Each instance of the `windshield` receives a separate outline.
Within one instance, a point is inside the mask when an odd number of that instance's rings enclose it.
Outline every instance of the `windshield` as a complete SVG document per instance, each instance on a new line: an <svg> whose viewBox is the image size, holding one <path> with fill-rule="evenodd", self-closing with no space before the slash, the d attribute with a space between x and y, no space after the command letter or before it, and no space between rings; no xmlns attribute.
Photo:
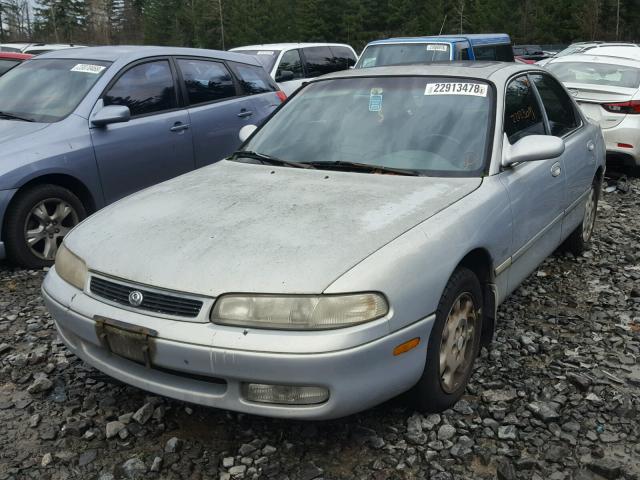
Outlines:
<svg viewBox="0 0 640 480"><path fill-rule="evenodd" d="M422 175L437 176L479 176L483 173L493 108L493 91L487 84L476 80L432 77L373 77L328 80L310 84L285 104L252 138L245 146L246 150L297 163L355 162L367 165L415 171Z"/></svg>
<svg viewBox="0 0 640 480"><path fill-rule="evenodd" d="M105 70L109 62L86 60L54 59L32 59L13 68L0 78L0 112L13 114L39 122L54 122L62 119L71 113Z"/></svg>
<svg viewBox="0 0 640 480"><path fill-rule="evenodd" d="M554 73L563 83L576 83L615 86L626 88L638 88L640 85L640 69L628 66L601 63L585 62L554 62L547 65L548 69Z"/></svg>
<svg viewBox="0 0 640 480"><path fill-rule="evenodd" d="M405 64L433 62L434 61L450 61L450 45L442 43L409 43L407 44L394 44L372 45L367 47L362 54L355 68L364 68Z"/></svg>
<svg viewBox="0 0 640 480"><path fill-rule="evenodd" d="M253 56L255 58L259 61L265 70L270 73L281 50L237 50L236 53L239 53Z"/></svg>

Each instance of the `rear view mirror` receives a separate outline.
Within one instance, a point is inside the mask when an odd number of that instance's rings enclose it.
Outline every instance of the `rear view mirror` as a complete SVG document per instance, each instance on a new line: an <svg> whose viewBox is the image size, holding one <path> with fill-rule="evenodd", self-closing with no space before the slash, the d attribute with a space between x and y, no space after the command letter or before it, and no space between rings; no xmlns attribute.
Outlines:
<svg viewBox="0 0 640 480"><path fill-rule="evenodd" d="M243 126L239 131L239 138L241 142L245 142L253 133L257 128L257 126L250 124Z"/></svg>
<svg viewBox="0 0 640 480"><path fill-rule="evenodd" d="M111 105L102 108L91 117L91 123L95 126L101 127L109 124L116 123L128 122L131 116L129 108L125 106L117 105Z"/></svg>
<svg viewBox="0 0 640 480"><path fill-rule="evenodd" d="M565 148L564 141L560 138L548 135L532 135L524 137L519 140L513 145L510 144L505 133L503 144L502 166L507 167L516 163L544 160L558 157L564 152Z"/></svg>
<svg viewBox="0 0 640 480"><path fill-rule="evenodd" d="M290 81L294 79L294 72L287 70L278 70L275 78L276 82L283 82Z"/></svg>

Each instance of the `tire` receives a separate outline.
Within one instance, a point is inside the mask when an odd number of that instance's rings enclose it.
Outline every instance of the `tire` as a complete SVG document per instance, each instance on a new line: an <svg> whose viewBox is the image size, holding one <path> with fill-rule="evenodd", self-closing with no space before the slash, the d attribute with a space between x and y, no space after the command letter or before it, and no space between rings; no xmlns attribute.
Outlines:
<svg viewBox="0 0 640 480"><path fill-rule="evenodd" d="M12 263L28 268L40 268L52 265L58 248L67 232L86 217L86 210L79 198L68 189L53 184L45 184L31 187L17 193L13 200L5 217L4 234L8 257Z"/></svg>
<svg viewBox="0 0 640 480"><path fill-rule="evenodd" d="M562 249L571 253L577 257L588 250L590 241L595 227L597 212L597 206L600 194L600 183L598 179L594 179L589 193L586 200L585 209L585 214L581 223L567 238L564 243Z"/></svg>
<svg viewBox="0 0 640 480"><path fill-rule="evenodd" d="M466 268L459 267L452 275L445 288L437 308L435 322L429 338L425 368L421 378L413 390L414 401L418 409L430 412L440 412L452 407L463 395L480 347L482 324L482 291L480 282L474 273ZM452 332L444 327L448 325L453 326L459 321L464 321L465 326L461 331L457 328ZM462 362L454 370L446 359L459 360L462 356ZM458 342L450 342L454 338L463 338L464 345L461 349ZM445 367L441 366L441 358L445 365L449 364ZM467 309L463 310L459 307L466 305ZM445 355L447 351L451 352L449 356ZM464 336L464 328L468 330ZM463 335L457 337L458 332Z"/></svg>

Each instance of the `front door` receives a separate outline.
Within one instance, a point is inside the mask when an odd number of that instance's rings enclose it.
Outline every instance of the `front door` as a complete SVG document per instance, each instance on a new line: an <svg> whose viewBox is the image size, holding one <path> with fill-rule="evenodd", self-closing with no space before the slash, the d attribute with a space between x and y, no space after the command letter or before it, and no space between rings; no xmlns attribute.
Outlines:
<svg viewBox="0 0 640 480"><path fill-rule="evenodd" d="M555 158L546 160L525 162L513 166L500 173L500 178L508 191L513 217L513 233L509 279L509 290L516 286L538 266L560 244L565 197L565 174L561 159ZM513 145L522 138L529 135L546 135L547 131L541 107L527 76L523 75L511 81L506 89L504 120L505 141Z"/></svg>
<svg viewBox="0 0 640 480"><path fill-rule="evenodd" d="M189 114L179 106L174 72L168 59L154 60L128 66L107 90L96 105L96 109L110 105L124 105L130 109L131 118L128 122L112 124L105 127L91 127L91 135L106 204L111 203L138 190L187 172L194 168L193 144Z"/></svg>

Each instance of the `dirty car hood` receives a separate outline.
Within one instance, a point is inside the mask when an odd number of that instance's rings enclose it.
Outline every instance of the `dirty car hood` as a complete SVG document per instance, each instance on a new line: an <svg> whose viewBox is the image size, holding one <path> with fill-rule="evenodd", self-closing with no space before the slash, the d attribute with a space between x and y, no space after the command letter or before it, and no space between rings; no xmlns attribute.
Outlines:
<svg viewBox="0 0 640 480"><path fill-rule="evenodd" d="M217 164L190 173L139 192L99 212L74 230L65 240L70 249L87 261L89 269L125 279L164 288L216 297L225 292L320 293L342 274L387 243L477 188L482 180L478 178L438 178L399 176L276 167L222 161Z"/></svg>

